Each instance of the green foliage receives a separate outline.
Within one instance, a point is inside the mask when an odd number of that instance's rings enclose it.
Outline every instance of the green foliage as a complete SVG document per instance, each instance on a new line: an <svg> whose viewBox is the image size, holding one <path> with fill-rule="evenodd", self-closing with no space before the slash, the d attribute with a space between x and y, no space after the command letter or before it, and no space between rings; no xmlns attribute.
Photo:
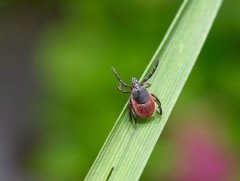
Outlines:
<svg viewBox="0 0 240 181"><path fill-rule="evenodd" d="M196 1L194 0L184 1L160 46L157 50L152 60L142 76L142 79L147 73L156 59L160 58L161 60L159 67L151 81L152 85L149 91L157 95L162 103L163 113L162 117L157 114L147 120L142 120L136 125L132 125L129 119L126 106L125 106L109 136L86 178L86 180L105 180L108 176L110 180L115 180L120 178L123 180L138 180L150 155L169 116L180 93L197 58L221 4L221 0L202 0Z"/></svg>
<svg viewBox="0 0 240 181"><path fill-rule="evenodd" d="M39 139L34 150L29 155L28 168L37 176L51 180L67 180L72 181L83 180L114 123L115 119L126 102L128 95L123 95L116 90L117 82L109 67L114 66L128 84L132 75L139 78L148 61L174 16L182 1L120 1L122 2L76 0L70 1L54 1L54 5L38 10L45 14L42 10L54 8L53 12L57 10L59 17L53 22L49 23L41 33L39 39L40 45L34 50L37 54L38 61L36 66L40 67L39 76L43 80L42 89L44 94L40 98L36 117L42 121L35 125L41 128ZM174 180L179 167L174 162L183 156L176 152L176 143L179 139L169 140L175 132L180 130L179 126L185 124L185 114L192 114L190 118L196 118L213 131L218 130L223 135L228 135L220 141L226 140L231 150L240 153L239 111L240 93L239 49L240 35L240 25L239 0L225 1L199 58L186 84L166 126L159 142L156 146L141 177L141 180ZM209 115L217 112L218 117L214 119L203 121L205 114L204 110L208 110ZM151 87L150 91L158 92L162 102L166 103L161 90L155 90ZM196 114L191 110L194 104L202 114ZM153 123L147 120L143 126L147 127ZM211 127L205 123L211 122L215 125ZM150 81L156 81L157 73ZM160 82L160 87L164 87L166 83ZM233 158L239 163L239 156ZM166 116L166 107L164 107L164 116ZM165 64L161 62L160 69ZM188 163L182 161L180 165ZM132 125L126 120L129 124L129 130ZM18 15L18 8L14 8L15 9ZM175 50L170 53L175 55ZM215 139L220 140L216 135ZM40 5L42 1L38 1Z"/></svg>

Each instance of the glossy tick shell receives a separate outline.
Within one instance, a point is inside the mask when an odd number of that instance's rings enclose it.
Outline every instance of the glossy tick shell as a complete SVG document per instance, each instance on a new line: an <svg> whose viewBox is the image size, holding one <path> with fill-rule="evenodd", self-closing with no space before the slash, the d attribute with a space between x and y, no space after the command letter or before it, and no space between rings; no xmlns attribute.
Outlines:
<svg viewBox="0 0 240 181"><path fill-rule="evenodd" d="M135 88L133 88L131 92L130 103L130 105L135 113L140 117L143 118L147 118L151 116L155 113L155 102L151 94L147 92L147 90L143 87L141 87L137 89Z"/></svg>

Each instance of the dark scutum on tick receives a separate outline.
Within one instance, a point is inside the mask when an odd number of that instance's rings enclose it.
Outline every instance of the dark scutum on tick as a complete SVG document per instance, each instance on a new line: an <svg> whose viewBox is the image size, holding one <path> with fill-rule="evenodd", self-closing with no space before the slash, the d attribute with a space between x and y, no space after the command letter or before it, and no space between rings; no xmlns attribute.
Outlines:
<svg viewBox="0 0 240 181"><path fill-rule="evenodd" d="M159 109L159 113L161 116L162 112L161 103L159 99L153 94L149 93L146 88L150 87L152 85L146 82L149 80L157 69L159 63L159 59L150 73L145 79L140 82L135 78L133 77L132 76L131 85L126 84L120 77L114 68L112 66L112 69L116 77L119 81L119 85L117 86L118 90L124 93L130 93L131 95L129 103L129 113L130 119L134 118L134 123L136 123L136 113L139 117L143 118L147 118L151 116L155 111L155 101L157 104ZM122 86L126 88L130 88L130 90L126 90L122 89Z"/></svg>
<svg viewBox="0 0 240 181"><path fill-rule="evenodd" d="M146 89L147 88L142 87L137 89L136 88L133 92L132 90L132 95L134 99L135 101L136 99L136 102L140 104L144 104L148 102L149 98L148 93Z"/></svg>

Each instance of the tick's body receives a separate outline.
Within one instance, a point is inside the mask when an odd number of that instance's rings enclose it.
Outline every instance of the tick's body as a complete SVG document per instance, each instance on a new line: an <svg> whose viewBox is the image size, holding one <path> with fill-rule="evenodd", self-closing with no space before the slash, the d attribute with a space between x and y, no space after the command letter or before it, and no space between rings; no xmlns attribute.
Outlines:
<svg viewBox="0 0 240 181"><path fill-rule="evenodd" d="M160 116L162 113L161 104L159 100L154 94L150 94L147 90L146 88L152 86L148 83L145 82L152 76L156 69L158 65L159 61L157 61L152 71L143 81L139 82L138 82L136 78L132 77L132 85L128 85L126 84L122 81L117 73L114 68L112 68L114 72L115 75L119 81L118 89L122 92L125 93L130 93L131 95L129 103L129 114L131 121L133 116L135 122L136 124L136 113L139 117L143 118L147 118L151 116L155 113L155 101L158 105L159 111ZM120 86L128 87L132 90L129 91L123 90Z"/></svg>
<svg viewBox="0 0 240 181"><path fill-rule="evenodd" d="M130 105L131 107L138 116L142 118L147 118L154 114L155 110L155 103L152 97L152 95L147 92L145 88L141 88L140 90L134 90L133 88L132 94L130 98ZM133 95L135 94L139 94L139 97L137 98Z"/></svg>

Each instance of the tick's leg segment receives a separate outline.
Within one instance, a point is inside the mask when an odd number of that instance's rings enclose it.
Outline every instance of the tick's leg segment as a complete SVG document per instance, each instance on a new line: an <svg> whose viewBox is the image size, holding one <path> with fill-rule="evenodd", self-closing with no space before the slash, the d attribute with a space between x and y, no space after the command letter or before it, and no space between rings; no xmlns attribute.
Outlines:
<svg viewBox="0 0 240 181"><path fill-rule="evenodd" d="M116 71L112 66L112 71L113 69L114 74L121 84L125 87L131 87L131 86L127 84L122 80L121 79L119 75L118 75Z"/></svg>
<svg viewBox="0 0 240 181"><path fill-rule="evenodd" d="M149 75L143 80L140 82L143 83L147 81L147 80L151 78L152 74L153 75L157 68L159 63L159 60L157 60L154 67Z"/></svg>
<svg viewBox="0 0 240 181"><path fill-rule="evenodd" d="M124 90L121 88L121 84L119 83L118 87L117 87L119 91L123 92L124 93L131 93L131 91Z"/></svg>
<svg viewBox="0 0 240 181"><path fill-rule="evenodd" d="M148 88L152 85L149 83L144 83L140 85L145 86L143 87Z"/></svg>
<svg viewBox="0 0 240 181"><path fill-rule="evenodd" d="M160 100L157 98L158 97L153 94L151 94L153 97L155 101L158 105L159 111L160 111L159 114L162 115L162 111L161 104Z"/></svg>
<svg viewBox="0 0 240 181"><path fill-rule="evenodd" d="M130 102L129 100L129 115L131 122L133 120L134 122L132 123L136 124L137 123L136 116L134 112L131 107ZM132 119L132 118L133 118L134 119Z"/></svg>

